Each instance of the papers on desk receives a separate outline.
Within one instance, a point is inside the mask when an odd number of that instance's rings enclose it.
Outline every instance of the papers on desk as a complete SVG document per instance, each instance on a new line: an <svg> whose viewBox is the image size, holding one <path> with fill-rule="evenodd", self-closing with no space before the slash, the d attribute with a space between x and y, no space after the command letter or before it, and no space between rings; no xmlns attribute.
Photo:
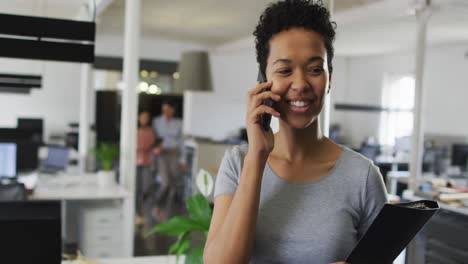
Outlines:
<svg viewBox="0 0 468 264"><path fill-rule="evenodd" d="M438 200L444 202L450 203L463 200L468 200L468 192L464 191L460 191L459 189L442 187L443 188L435 188L434 190L428 191L417 191L416 190L415 195L421 197Z"/></svg>

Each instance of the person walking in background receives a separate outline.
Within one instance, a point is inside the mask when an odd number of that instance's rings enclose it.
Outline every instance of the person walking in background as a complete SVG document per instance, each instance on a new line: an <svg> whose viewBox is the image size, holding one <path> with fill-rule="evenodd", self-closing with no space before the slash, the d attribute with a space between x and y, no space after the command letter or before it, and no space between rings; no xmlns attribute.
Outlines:
<svg viewBox="0 0 468 264"><path fill-rule="evenodd" d="M161 186L156 196L157 209L155 213L161 221L168 218L167 212L171 207L176 195L177 178L180 172L185 172L186 168L183 152L182 121L181 119L174 117L176 106L172 101L165 101L162 105L162 115L154 119L152 124L155 132L161 140L161 144L159 146L154 152L159 153L158 164L158 168L161 179ZM166 207L166 212L163 212L164 207Z"/></svg>
<svg viewBox="0 0 468 264"><path fill-rule="evenodd" d="M151 159L150 155L155 142L155 135L153 130L150 125L150 113L147 111L141 111L138 117L137 144L137 184L136 197L137 195L136 204L137 224L141 224L144 215L144 204L145 198L149 196L150 189L154 182L154 180L151 169Z"/></svg>

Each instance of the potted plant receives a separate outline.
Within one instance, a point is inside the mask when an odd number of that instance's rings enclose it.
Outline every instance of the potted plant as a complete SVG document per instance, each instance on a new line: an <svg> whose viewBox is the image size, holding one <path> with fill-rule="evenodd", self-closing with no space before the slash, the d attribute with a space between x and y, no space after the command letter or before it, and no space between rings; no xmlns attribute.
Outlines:
<svg viewBox="0 0 468 264"><path fill-rule="evenodd" d="M118 146L116 144L108 143L99 143L97 147L93 151L97 159L101 166L101 170L97 172L98 185L102 187L110 186L115 184L115 171L112 170L112 166L114 162L117 158L119 154Z"/></svg>
<svg viewBox="0 0 468 264"><path fill-rule="evenodd" d="M212 210L208 198L214 186L209 184L212 178L206 171L201 170L197 178L202 178L205 186L204 187L202 193L198 193L188 198L186 205L188 216L175 216L168 220L153 227L146 236L147 237L155 233L161 233L177 237L177 241L173 244L171 246L168 253L177 255L176 263L178 263L179 257L185 253L185 264L203 264L203 252L207 237L212 215Z"/></svg>

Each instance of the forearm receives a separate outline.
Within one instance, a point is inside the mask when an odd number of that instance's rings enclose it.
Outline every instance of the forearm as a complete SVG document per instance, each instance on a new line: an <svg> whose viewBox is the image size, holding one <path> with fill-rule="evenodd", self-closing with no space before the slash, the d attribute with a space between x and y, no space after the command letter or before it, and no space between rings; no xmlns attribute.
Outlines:
<svg viewBox="0 0 468 264"><path fill-rule="evenodd" d="M230 207L223 223L216 232L215 236L208 247L209 254L209 259L206 259L206 263L247 263L252 254L254 243L260 195L262 175L266 161L266 159L260 159L246 156L238 187L235 193Z"/></svg>

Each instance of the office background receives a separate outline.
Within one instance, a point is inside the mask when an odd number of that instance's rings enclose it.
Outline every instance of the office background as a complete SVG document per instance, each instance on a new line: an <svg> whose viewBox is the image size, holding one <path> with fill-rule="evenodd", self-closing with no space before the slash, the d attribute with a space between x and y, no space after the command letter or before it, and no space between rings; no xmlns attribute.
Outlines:
<svg viewBox="0 0 468 264"><path fill-rule="evenodd" d="M239 135L245 112L245 95L256 81L257 69L252 31L260 13L269 1L208 1L141 1L139 52L139 59L161 64L168 63L177 68L182 62L183 56L189 52L200 51L208 53L212 92L187 92L183 95L175 91L175 82L179 78L177 70L165 73L157 68L139 67L138 87L140 94L157 97L149 92L149 85L157 83L162 96L177 96L181 101L179 115L184 116L184 136L212 140L213 148L195 144L200 149L206 148L207 155L217 155L228 145L216 144ZM330 123L337 141L359 151L363 144L378 145L381 153L370 155L378 162L377 158L394 158L395 139L408 137L413 123L414 82L416 67L417 20L414 11L426 1L355 0L334 0L334 19L338 25L330 107ZM426 51L422 83L424 91L423 130L426 139L433 139L435 145L447 149L450 155L453 143L468 144L468 124L463 115L468 109L466 84L468 80L468 2L449 0L430 2L433 7L427 28ZM82 65L75 63L6 58L0 58L0 73L37 75L42 77L42 85L28 94L0 93L0 128L17 128L19 118L43 119L42 140L47 144L64 143L68 133L76 133L80 117L80 95L82 87ZM99 57L124 58L124 43L125 1L97 1L95 54ZM81 15L87 8L93 13L93 1L21 0L12 5L6 1L0 2L0 9L5 13L92 21L93 15ZM115 117L115 127L120 130L120 99L123 75L121 70L94 68L91 82L93 93L86 104L90 124L96 125L98 93L109 92L115 96L114 107L107 115ZM89 149L95 146L97 131L90 126ZM201 160L201 167L215 173L217 165ZM389 161L409 164L410 157L407 152L399 161ZM77 150L71 152L70 159L79 162ZM89 172L94 172L93 162L86 161ZM202 117L208 113L214 122L208 122ZM154 79L148 78L152 71L158 72ZM148 89L141 89L141 82L147 82Z"/></svg>

